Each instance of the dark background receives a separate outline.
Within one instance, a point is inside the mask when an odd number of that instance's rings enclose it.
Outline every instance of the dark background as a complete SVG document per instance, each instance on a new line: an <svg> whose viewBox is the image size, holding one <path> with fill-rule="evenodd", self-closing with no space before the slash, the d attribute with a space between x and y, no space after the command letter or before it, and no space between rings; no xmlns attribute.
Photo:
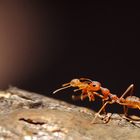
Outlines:
<svg viewBox="0 0 140 140"><path fill-rule="evenodd" d="M140 13L135 4L129 3L122 4L103 1L96 1L64 2L60 1L56 2L39 0L30 0L28 1L16 1L12 2L0 1L1 17L1 31L0 35L1 39L0 49L1 53L6 55L1 55L0 66L1 64L1 88L6 88L10 85L14 85L21 88L40 93L41 94L73 103L73 104L77 103L78 105L96 108L100 108L101 101L97 99L96 103L89 103L87 99L85 102L80 101L76 102L71 100L71 95L73 94L72 89L62 91L56 95L52 95L52 92L58 88L60 88L63 83L68 82L74 78L86 77L101 82L103 87L109 88L111 92L120 96L131 83L135 83L135 95L140 97L139 62L139 30L138 32L139 25L138 21Z"/></svg>

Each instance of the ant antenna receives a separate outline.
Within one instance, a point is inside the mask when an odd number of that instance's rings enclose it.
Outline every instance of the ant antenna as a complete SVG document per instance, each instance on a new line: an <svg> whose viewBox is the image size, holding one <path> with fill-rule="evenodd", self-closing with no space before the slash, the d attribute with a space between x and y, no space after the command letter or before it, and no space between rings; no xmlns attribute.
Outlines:
<svg viewBox="0 0 140 140"><path fill-rule="evenodd" d="M71 85L67 86L66 86L58 89L53 92L53 94L54 94L64 89L71 87Z"/></svg>
<svg viewBox="0 0 140 140"><path fill-rule="evenodd" d="M70 85L71 82L67 83L66 83L61 86L64 87Z"/></svg>

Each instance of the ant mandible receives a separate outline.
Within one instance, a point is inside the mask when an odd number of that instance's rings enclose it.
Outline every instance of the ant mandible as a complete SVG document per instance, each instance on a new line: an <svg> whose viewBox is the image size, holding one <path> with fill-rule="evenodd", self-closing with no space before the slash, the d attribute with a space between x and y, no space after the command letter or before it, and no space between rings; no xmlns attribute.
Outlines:
<svg viewBox="0 0 140 140"><path fill-rule="evenodd" d="M80 99L82 100L86 98L87 96L89 99L89 101L94 101L95 99L94 95L95 96L96 95L101 98L102 98L103 105L100 110L96 113L95 117L92 122L93 123L95 123L96 118L99 116L102 111L104 111L106 114L105 109L108 103L109 104L117 103L123 106L124 108L124 115L127 116L128 108L140 109L140 98L136 97L137 96L132 96L133 92L134 86L132 83L122 95L120 98L117 95L110 93L109 89L102 87L100 83L96 81L93 81L87 78L81 78L79 79L74 79L72 80L68 83L62 85L62 88L60 88L56 90L53 92L54 94L59 91L67 88L72 87L78 88L79 89L75 89L74 92L81 90L82 92L80 96L72 96L73 99ZM129 96L125 98L123 97L130 92L130 96ZM100 91L101 91L101 94L97 92Z"/></svg>

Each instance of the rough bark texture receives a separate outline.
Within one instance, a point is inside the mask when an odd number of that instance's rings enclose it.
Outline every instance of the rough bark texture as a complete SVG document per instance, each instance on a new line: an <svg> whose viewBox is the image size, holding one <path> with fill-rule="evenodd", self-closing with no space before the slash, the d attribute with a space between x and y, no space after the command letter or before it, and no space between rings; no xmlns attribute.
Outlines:
<svg viewBox="0 0 140 140"><path fill-rule="evenodd" d="M95 112L88 109L76 106L57 100L52 99L44 96L39 95L35 93L31 93L23 90L12 87L5 91L0 91L0 140L133 140L140 140L140 125L138 121L131 123L125 119L119 114L112 114L108 123L104 124L102 118L97 118L96 122L95 124L91 124L92 119L94 118Z"/></svg>

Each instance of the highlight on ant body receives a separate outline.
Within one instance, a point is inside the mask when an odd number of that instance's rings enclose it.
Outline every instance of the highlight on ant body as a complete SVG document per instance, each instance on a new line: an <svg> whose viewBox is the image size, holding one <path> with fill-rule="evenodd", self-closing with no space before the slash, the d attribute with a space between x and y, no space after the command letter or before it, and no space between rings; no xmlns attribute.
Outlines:
<svg viewBox="0 0 140 140"><path fill-rule="evenodd" d="M62 85L62 88L60 88L54 91L53 94L54 94L62 90L67 88L72 87L77 88L73 91L75 92L80 90L81 91L81 95L79 96L72 96L73 99L79 99L83 100L88 97L89 99L89 101L94 101L96 96L100 97L102 100L103 105L99 111L96 114L92 122L93 123L95 123L96 118L99 116L102 111L105 113L106 113L105 109L107 105L107 104L111 104L116 103L123 106L124 108L124 115L127 117L128 108L139 109L140 111L140 98L136 97L137 96L132 96L134 88L134 86L135 85L131 84L122 95L123 96L119 97L115 94L112 94L109 89L102 87L100 82L89 80L91 79L85 78L81 78L79 79L74 79L72 80L68 83ZM130 96L128 96L125 98L123 97L127 94L130 94Z"/></svg>

